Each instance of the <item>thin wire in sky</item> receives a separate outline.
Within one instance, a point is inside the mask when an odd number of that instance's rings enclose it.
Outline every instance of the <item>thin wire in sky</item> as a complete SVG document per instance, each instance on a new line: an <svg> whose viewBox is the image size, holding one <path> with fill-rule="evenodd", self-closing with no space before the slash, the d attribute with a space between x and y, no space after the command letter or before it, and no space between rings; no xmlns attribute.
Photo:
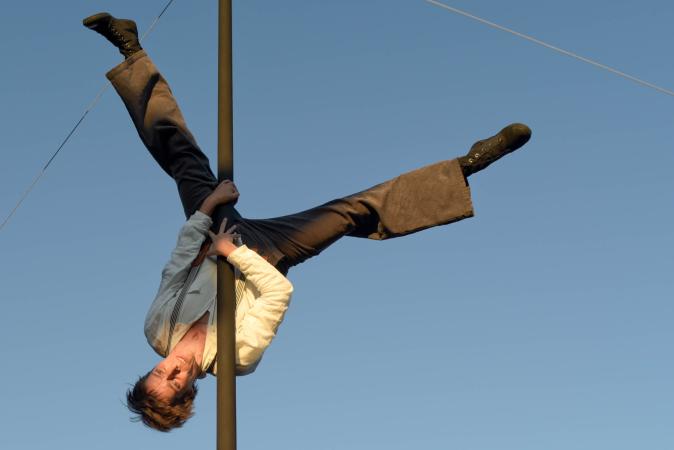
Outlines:
<svg viewBox="0 0 674 450"><path fill-rule="evenodd" d="M48 168L76 131L89 113L98 103L103 95L110 86L106 83L101 89L90 104L85 110L83 114L58 147L56 151L52 155L24 192L15 206L0 225L0 232L17 211L33 189L44 175ZM169 0L162 10L139 40L142 42L154 29L163 15L169 8L173 4L175 0Z"/></svg>
<svg viewBox="0 0 674 450"><path fill-rule="evenodd" d="M514 35L552 50L578 60L610 72L639 84L653 89L670 96L674 96L674 91L659 86L636 77L601 63L555 46L535 38L479 17L435 0L424 0L427 2L436 6L479 22L494 28Z"/></svg>

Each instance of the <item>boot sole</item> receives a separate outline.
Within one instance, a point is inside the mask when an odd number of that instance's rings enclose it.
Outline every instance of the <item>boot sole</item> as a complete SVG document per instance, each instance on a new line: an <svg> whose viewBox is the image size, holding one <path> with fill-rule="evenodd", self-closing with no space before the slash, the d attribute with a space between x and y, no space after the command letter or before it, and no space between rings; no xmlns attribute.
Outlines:
<svg viewBox="0 0 674 450"><path fill-rule="evenodd" d="M105 19L108 19L112 17L109 13L103 12L104 13L99 13L88 17L84 19L83 20L83 25L88 28L92 28L96 26L99 22Z"/></svg>

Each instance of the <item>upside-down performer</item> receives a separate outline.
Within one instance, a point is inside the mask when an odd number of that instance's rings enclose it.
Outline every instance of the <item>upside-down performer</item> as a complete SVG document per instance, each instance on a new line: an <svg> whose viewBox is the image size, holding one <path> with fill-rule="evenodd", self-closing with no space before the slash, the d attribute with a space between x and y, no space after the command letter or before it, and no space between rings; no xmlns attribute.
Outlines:
<svg viewBox="0 0 674 450"><path fill-rule="evenodd" d="M358 193L334 200L306 211L277 218L257 220L242 218L233 207L240 195L232 181L217 182L204 155L189 130L167 83L139 43L136 25L132 20L116 19L105 12L84 19L84 25L104 36L118 48L126 60L106 74L126 106L143 143L163 170L175 180L187 221L180 231L176 247L163 270L158 292L145 319L144 331L149 344L163 358L127 392L127 406L145 425L164 432L179 427L192 415L194 398L197 392L196 379L216 374L216 256L223 256L234 266L236 275L236 375L245 375L254 371L284 318L293 288L284 276L290 268L316 255L343 236L349 236L382 240L397 237L471 217L473 212L467 177L522 146L529 140L531 133L527 125L511 124L492 137L476 142L465 156L433 164L404 174ZM213 224L214 213L219 223Z"/></svg>

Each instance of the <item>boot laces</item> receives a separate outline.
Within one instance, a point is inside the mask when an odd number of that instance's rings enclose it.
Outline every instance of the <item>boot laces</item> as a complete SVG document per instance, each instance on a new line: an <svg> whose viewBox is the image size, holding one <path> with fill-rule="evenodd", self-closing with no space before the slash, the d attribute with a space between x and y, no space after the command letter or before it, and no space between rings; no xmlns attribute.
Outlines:
<svg viewBox="0 0 674 450"><path fill-rule="evenodd" d="M110 30L117 40L119 40L124 48L128 49L130 45L129 41L113 26L112 22L110 22L109 28Z"/></svg>

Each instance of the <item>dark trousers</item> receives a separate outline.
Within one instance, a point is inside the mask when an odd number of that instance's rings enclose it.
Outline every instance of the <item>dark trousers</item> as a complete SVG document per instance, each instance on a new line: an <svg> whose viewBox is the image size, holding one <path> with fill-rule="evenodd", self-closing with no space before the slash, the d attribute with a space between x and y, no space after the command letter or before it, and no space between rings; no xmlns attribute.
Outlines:
<svg viewBox="0 0 674 450"><path fill-rule="evenodd" d="M355 194L334 200L303 212L270 219L245 219L232 207L225 209L229 225L238 224L237 229L246 245L254 249L284 273L290 268L319 253L342 236L360 237L381 240L408 234L431 227L450 223L472 216L473 211L469 189L457 160L447 160L415 170ZM163 170L175 180L186 217L193 214L217 184L207 158L200 149L185 123L184 119L167 83L145 52L140 51L106 74L126 106L142 141Z"/></svg>

